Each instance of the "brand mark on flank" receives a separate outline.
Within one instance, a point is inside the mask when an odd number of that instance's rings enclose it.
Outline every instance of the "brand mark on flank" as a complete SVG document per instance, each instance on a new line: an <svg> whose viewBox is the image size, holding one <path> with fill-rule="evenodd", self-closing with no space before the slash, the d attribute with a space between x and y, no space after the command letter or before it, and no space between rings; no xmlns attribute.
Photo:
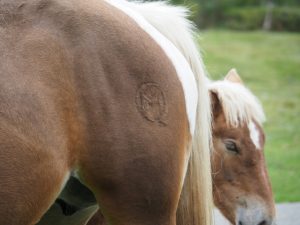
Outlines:
<svg viewBox="0 0 300 225"><path fill-rule="evenodd" d="M167 114L167 108L165 96L159 85L155 83L151 82L147 83L145 83L140 86L137 92L136 97L136 104L139 111L142 115L143 117L152 122L157 122L161 125L166 125L165 118Z"/></svg>

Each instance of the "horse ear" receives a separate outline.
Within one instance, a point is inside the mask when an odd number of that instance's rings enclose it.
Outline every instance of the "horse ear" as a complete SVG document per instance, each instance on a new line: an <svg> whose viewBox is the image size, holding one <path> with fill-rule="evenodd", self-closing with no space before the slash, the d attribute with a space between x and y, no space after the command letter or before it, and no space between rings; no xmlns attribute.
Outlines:
<svg viewBox="0 0 300 225"><path fill-rule="evenodd" d="M212 112L213 118L217 118L222 112L222 105L217 92L214 90L210 90L209 93L210 93L211 105Z"/></svg>
<svg viewBox="0 0 300 225"><path fill-rule="evenodd" d="M239 75L238 74L235 68L234 68L230 70L227 74L225 78L225 80L235 83L243 84L243 82Z"/></svg>

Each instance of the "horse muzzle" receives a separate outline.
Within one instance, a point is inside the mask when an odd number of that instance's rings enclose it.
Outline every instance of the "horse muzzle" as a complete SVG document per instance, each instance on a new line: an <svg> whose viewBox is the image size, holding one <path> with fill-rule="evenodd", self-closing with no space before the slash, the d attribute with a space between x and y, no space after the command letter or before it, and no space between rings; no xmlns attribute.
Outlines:
<svg viewBox="0 0 300 225"><path fill-rule="evenodd" d="M235 225L276 225L275 220L275 216L271 209L268 209L268 207L261 203L257 201L253 202L254 201L248 202L248 201L243 204L243 206L238 207L236 213L236 218Z"/></svg>

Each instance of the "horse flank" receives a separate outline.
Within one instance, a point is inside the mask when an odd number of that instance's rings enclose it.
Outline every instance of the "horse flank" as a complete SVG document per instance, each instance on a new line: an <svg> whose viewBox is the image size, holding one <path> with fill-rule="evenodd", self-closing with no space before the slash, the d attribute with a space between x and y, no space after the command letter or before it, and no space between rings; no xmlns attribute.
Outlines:
<svg viewBox="0 0 300 225"><path fill-rule="evenodd" d="M188 62L194 74L197 83L198 95L198 102L196 120L196 127L193 140L192 151L189 168L185 181L184 189L181 198L177 212L177 224L212 224L212 194L210 170L211 170L210 161L211 125L210 99L208 94L206 72L197 47L194 40L194 26L192 22L187 19L189 12L186 8L168 5L166 2L156 2L144 3L132 2L128 4L133 10L138 12L153 26L175 45L180 51ZM193 210L187 207L192 204Z"/></svg>

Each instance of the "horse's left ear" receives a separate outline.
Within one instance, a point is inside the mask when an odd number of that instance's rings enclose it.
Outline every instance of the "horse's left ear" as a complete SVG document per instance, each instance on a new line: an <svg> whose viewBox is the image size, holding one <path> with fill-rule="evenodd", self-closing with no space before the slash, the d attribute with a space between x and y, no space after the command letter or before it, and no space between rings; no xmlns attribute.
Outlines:
<svg viewBox="0 0 300 225"><path fill-rule="evenodd" d="M223 110L222 108L222 104L219 98L217 91L213 90L210 90L209 93L210 93L211 105L211 107L214 120L215 119L221 114Z"/></svg>
<svg viewBox="0 0 300 225"><path fill-rule="evenodd" d="M243 84L243 82L239 75L238 74L236 70L236 68L235 70L234 68L230 70L227 74L225 78L225 80L235 83Z"/></svg>

